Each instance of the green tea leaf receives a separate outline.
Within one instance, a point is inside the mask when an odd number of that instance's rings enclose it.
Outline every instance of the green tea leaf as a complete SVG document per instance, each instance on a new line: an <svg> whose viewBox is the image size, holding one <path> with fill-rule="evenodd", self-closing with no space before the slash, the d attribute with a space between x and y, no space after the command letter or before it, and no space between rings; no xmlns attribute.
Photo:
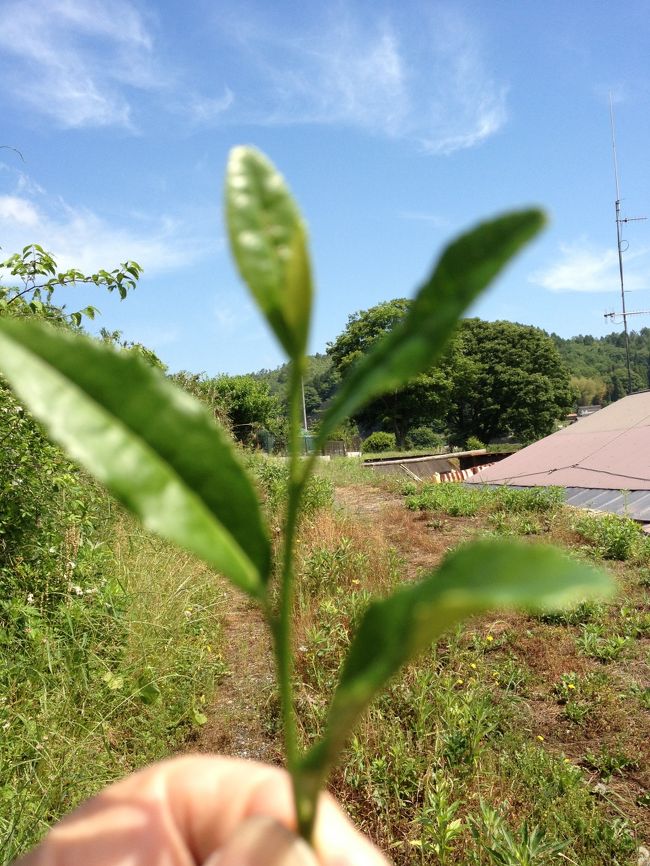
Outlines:
<svg viewBox="0 0 650 866"><path fill-rule="evenodd" d="M334 428L372 398L402 386L411 378L430 367L441 356L459 318L487 285L493 280L515 253L539 231L544 223L544 216L539 210L528 210L504 215L491 221L482 223L450 244L443 253L429 278L419 290L404 320L372 348L350 372L322 418L318 442L324 442Z"/></svg>
<svg viewBox="0 0 650 866"><path fill-rule="evenodd" d="M485 540L462 547L449 554L438 569L420 582L403 587L386 599L371 604L365 613L350 648L330 709L324 737L306 756L302 770L311 791L318 787L328 766L335 760L357 720L376 694L399 669L453 625L470 616L494 608L548 609L561 607L590 597L606 595L613 590L612 581L606 574L576 560L571 559L551 547L508 541Z"/></svg>
<svg viewBox="0 0 650 866"><path fill-rule="evenodd" d="M147 528L195 553L251 595L262 597L269 572L270 548L255 491L226 433L217 427L199 402L177 388L132 353L117 353L105 345L37 323L0 319L0 369L35 416L42 421L52 437L145 523Z"/></svg>
<svg viewBox="0 0 650 866"><path fill-rule="evenodd" d="M307 344L312 295L312 286L306 229L298 208L282 176L265 156L253 148L240 146L231 150L226 175L226 216L232 252L240 272L282 346L294 361L303 355Z"/></svg>

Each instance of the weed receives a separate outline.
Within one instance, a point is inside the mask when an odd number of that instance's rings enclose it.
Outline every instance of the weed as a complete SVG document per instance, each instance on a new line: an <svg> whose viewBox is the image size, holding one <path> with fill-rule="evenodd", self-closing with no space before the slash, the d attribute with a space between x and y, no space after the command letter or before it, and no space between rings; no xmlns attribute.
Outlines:
<svg viewBox="0 0 650 866"><path fill-rule="evenodd" d="M418 493L408 496L406 502L406 507L413 510L439 511L452 516L472 517L479 513L490 494L479 488L467 488L455 483L444 483L442 484L424 484Z"/></svg>
<svg viewBox="0 0 650 866"><path fill-rule="evenodd" d="M494 672L497 676L494 677L496 683L507 692L520 695L524 693L530 678L529 671L514 658L508 658L496 667Z"/></svg>
<svg viewBox="0 0 650 866"><path fill-rule="evenodd" d="M592 712L592 707L587 703L583 701L568 700L565 705L564 710L565 717L570 721L576 724L581 725Z"/></svg>
<svg viewBox="0 0 650 866"><path fill-rule="evenodd" d="M461 804L460 799L453 799L453 787L449 780L440 774L434 774L425 794L425 802L415 819L421 828L421 838L412 843L418 846L422 852L423 862L435 853L439 866L447 866L453 851L454 843L462 833L464 823L456 815Z"/></svg>
<svg viewBox="0 0 650 866"><path fill-rule="evenodd" d="M535 615L543 622L552 624L571 625L581 625L590 622L601 614L604 608L601 604L592 600L584 600L574 606L561 611L545 612Z"/></svg>
<svg viewBox="0 0 650 866"><path fill-rule="evenodd" d="M637 523L629 518L609 514L605 515L583 514L574 522L574 529L584 537L594 548L599 555L606 559L623 560L631 559L641 551L644 541L644 537L641 529Z"/></svg>
<svg viewBox="0 0 650 866"><path fill-rule="evenodd" d="M98 533L80 543L88 548L81 595L71 592L47 619L30 604L30 638L19 645L5 646L0 662L0 680L4 700L0 704L0 749L3 759L0 771L0 790L12 790L12 798L0 797L0 840L8 862L36 842L50 823L107 783L150 761L167 755L201 720L203 702L225 670L219 648L219 624L215 605L221 602L221 591L209 572L189 556L134 529L130 521L120 519L102 532L113 540L113 551ZM96 584L88 582L94 572Z"/></svg>
<svg viewBox="0 0 650 866"><path fill-rule="evenodd" d="M575 641L581 652L585 655L603 662L610 662L620 658L629 643L629 638L623 635L616 634L604 637L602 627L592 624L583 626L582 633Z"/></svg>
<svg viewBox="0 0 650 866"><path fill-rule="evenodd" d="M537 826L530 828L526 821L516 832L511 831L496 810L481 801L480 808L480 818L472 818L472 834L481 852L487 856L487 861L490 866L541 866L555 862L555 856L564 850L568 843L548 839L543 831Z"/></svg>
<svg viewBox="0 0 650 866"><path fill-rule="evenodd" d="M638 768L638 761L632 758L623 751L610 751L606 746L602 746L600 752L596 753L587 753L583 760L585 766L596 771L606 781L610 780L614 774L623 775L625 771Z"/></svg>
<svg viewBox="0 0 650 866"><path fill-rule="evenodd" d="M632 696L636 697L639 703L642 708L650 710L650 687L642 687L634 683L629 692Z"/></svg>
<svg viewBox="0 0 650 866"><path fill-rule="evenodd" d="M503 511L513 514L530 514L534 513L550 515L557 513L564 503L564 492L562 488L548 487L517 488L505 486L500 486L493 491L493 498L490 504L490 511Z"/></svg>
<svg viewBox="0 0 650 866"><path fill-rule="evenodd" d="M639 574L638 582L640 587L645 588L650 588L650 570L648 567L640 569Z"/></svg>

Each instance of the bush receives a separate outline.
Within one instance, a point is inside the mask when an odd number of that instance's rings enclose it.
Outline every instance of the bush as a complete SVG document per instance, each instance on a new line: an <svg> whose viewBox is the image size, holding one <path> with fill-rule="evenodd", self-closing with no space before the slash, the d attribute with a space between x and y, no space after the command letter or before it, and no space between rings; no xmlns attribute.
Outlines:
<svg viewBox="0 0 650 866"><path fill-rule="evenodd" d="M466 446L467 450L478 450L485 449L486 445L481 440L474 436L469 436L466 441Z"/></svg>
<svg viewBox="0 0 650 866"><path fill-rule="evenodd" d="M406 442L408 447L416 449L427 448L439 450L444 448L446 444L446 437L439 433L436 433L432 428L425 426L422 426L411 429L406 436Z"/></svg>
<svg viewBox="0 0 650 866"><path fill-rule="evenodd" d="M391 433L380 431L373 433L364 440L362 444L362 451L366 453L371 452L384 452L396 449L396 442L395 435Z"/></svg>

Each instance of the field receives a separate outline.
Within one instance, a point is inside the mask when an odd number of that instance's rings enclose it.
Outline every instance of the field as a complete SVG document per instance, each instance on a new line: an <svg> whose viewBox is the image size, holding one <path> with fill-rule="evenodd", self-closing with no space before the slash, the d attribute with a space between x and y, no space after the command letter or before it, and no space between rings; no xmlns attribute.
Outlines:
<svg viewBox="0 0 650 866"><path fill-rule="evenodd" d="M295 645L302 737L307 744L318 732L354 622L369 599L435 565L448 549L484 533L550 540L611 570L621 590L610 604L585 603L566 613L531 616L509 614L474 620L443 639L393 683L367 713L330 785L353 817L398 864L628 864L636 863L639 847L650 841L648 747L650 736L650 546L635 523L567 510L555 491L493 493L450 485L387 485L356 461L323 463L311 491L299 541L300 584ZM14 690L2 706L2 831L8 859L32 843L57 816L102 784L147 761L177 751L213 749L273 761L280 761L279 713L268 641L262 622L247 601L191 559L146 536L118 513L103 538L100 593L102 604L71 598L69 626L39 632L38 648L14 674ZM272 514L283 496L283 469L271 461L256 468ZM30 664L29 689L17 687Z"/></svg>

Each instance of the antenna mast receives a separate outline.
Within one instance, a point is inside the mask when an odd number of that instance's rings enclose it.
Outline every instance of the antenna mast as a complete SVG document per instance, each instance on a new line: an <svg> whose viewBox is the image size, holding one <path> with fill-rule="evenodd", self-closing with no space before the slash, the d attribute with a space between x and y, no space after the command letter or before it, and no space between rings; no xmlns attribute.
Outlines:
<svg viewBox="0 0 650 866"><path fill-rule="evenodd" d="M604 314L606 319L621 316L624 329L628 386L628 394L632 393L632 383L630 359L629 336L627 321L629 316L646 314L650 311L642 311L626 312L623 260L622 253L628 249L628 245L622 236L622 224L637 221L644 221L646 217L621 218L620 210L621 198L616 146L614 118L612 97L610 92L609 98L610 108L610 117L614 171L616 191L615 210L615 216L617 235L617 242L622 312L618 313L614 312Z"/></svg>

